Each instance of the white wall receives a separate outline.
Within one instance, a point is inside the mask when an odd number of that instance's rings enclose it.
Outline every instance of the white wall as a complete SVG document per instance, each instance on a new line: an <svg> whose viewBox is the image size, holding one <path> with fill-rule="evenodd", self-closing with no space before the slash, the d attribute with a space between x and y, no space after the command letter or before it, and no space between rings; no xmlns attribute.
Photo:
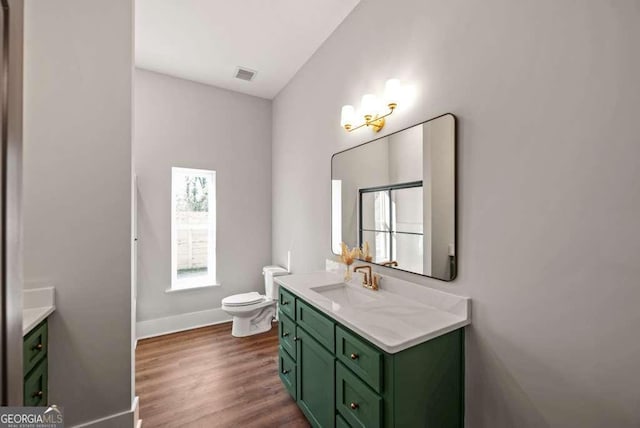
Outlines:
<svg viewBox="0 0 640 428"><path fill-rule="evenodd" d="M275 99L273 107L273 261L283 263L293 236L298 242L292 253L294 272L321 269L330 252L330 155L375 137L366 130L346 134L339 126L340 105L356 102L365 93L382 90L385 79L396 76L416 86L414 105L400 105L382 132L388 133L450 111L459 118L459 277L451 284L399 272L394 275L473 297L473 325L467 331L466 364L466 418L468 427L637 427L640 423L640 365L639 316L640 240L640 170L637 165L640 154L640 86L637 81L640 70L637 42L640 38L640 11L637 1L536 1L491 0L483 2L405 0L391 3L380 0L363 0ZM375 49L362 49L362 39L375 44Z"/></svg>
<svg viewBox="0 0 640 428"><path fill-rule="evenodd" d="M132 2L127 0L102 1L68 0L46 1L28 0L25 9L24 214L24 272L27 286L46 282L56 286L56 311L49 320L49 402L64 407L66 425L70 426L130 410L132 403L131 373L130 214L132 83Z"/></svg>
<svg viewBox="0 0 640 428"><path fill-rule="evenodd" d="M271 264L271 101L139 69L135 72L135 115L134 168L138 178L139 199L138 204L138 321L142 322L219 308L223 297L242 292L264 291L262 267ZM217 276L220 287L164 293L171 285L171 166L216 170L217 187ZM178 329L181 317L163 321L164 330Z"/></svg>
<svg viewBox="0 0 640 428"><path fill-rule="evenodd" d="M454 119L450 114L437 120L431 121L424 126L424 155L423 160L425 175L425 181L429 181L429 188L425 190L426 197L424 222L428 223L429 235L425 240L425 245L430 247L426 254L430 254L429 271L429 276L442 279L450 279L452 274L449 259L449 246L454 247L455 239L455 126Z"/></svg>
<svg viewBox="0 0 640 428"><path fill-rule="evenodd" d="M389 180L389 148L388 139L384 138L373 144L363 146L356 150L351 150L338 154L331 160L332 178L341 180L342 186L342 240L350 249L359 245L359 189L385 185ZM368 242L371 246L371 253L375 254L374 248L375 242ZM357 162L358 168L352 166Z"/></svg>

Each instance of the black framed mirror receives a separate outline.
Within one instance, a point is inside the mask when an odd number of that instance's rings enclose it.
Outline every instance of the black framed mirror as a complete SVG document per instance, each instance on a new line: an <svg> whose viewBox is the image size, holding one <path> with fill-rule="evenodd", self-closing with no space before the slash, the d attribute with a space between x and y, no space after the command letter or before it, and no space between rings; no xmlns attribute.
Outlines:
<svg viewBox="0 0 640 428"><path fill-rule="evenodd" d="M352 247L368 246L370 253L369 262L446 281L454 280L457 272L456 228L456 117L452 114L445 114L397 132L334 154L331 161L332 237L332 251L339 255L341 241Z"/></svg>

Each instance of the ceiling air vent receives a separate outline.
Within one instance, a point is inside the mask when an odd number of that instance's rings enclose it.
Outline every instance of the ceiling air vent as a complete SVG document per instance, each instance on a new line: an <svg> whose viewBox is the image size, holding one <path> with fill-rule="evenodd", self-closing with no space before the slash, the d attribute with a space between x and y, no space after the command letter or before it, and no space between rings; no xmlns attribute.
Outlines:
<svg viewBox="0 0 640 428"><path fill-rule="evenodd" d="M252 81L254 78L257 72L246 68L240 67L238 67L236 71L235 78L236 78L247 81Z"/></svg>

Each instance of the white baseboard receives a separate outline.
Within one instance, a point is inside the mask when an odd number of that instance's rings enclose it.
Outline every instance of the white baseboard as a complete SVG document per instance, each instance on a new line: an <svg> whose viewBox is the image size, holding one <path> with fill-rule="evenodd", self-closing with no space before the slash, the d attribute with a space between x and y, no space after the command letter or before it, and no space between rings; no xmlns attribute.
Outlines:
<svg viewBox="0 0 640 428"><path fill-rule="evenodd" d="M75 428L117 428L128 427L135 428L138 424L138 412L139 400L137 396L133 400L131 409L123 412L121 412L98 419L75 426Z"/></svg>
<svg viewBox="0 0 640 428"><path fill-rule="evenodd" d="M137 339L148 338L187 330L231 321L232 317L225 312L220 308L216 308L202 311L193 312L167 317L136 322L136 333Z"/></svg>

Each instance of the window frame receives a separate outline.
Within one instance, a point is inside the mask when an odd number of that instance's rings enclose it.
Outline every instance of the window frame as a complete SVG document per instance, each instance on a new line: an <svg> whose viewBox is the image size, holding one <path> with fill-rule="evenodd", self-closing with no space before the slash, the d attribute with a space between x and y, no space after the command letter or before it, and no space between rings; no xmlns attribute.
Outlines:
<svg viewBox="0 0 640 428"><path fill-rule="evenodd" d="M216 286L220 285L217 281L217 268L216 263L217 257L216 246L217 196L216 186L217 182L216 171L203 169L179 167L171 167L171 276L170 287L167 292L179 291L200 288ZM177 211L177 198L178 186L176 186L176 176L186 174L207 176L209 180L208 207L208 241L207 274L203 275L180 279L178 277L178 245L177 240L178 234L176 217Z"/></svg>
<svg viewBox="0 0 640 428"><path fill-rule="evenodd" d="M424 233L410 232L404 232L395 230L395 222L392 200L392 192L397 190L413 188L423 187L423 181L414 181L412 182L400 183L398 184L358 189L359 193L358 202L358 241L361 248L363 244L363 232L384 233L388 235L388 253L391 261L395 259L393 240L393 234L400 234L424 236ZM389 230L385 230L367 229L363 228L363 195L367 193L374 193L376 192L387 192L389 200Z"/></svg>

